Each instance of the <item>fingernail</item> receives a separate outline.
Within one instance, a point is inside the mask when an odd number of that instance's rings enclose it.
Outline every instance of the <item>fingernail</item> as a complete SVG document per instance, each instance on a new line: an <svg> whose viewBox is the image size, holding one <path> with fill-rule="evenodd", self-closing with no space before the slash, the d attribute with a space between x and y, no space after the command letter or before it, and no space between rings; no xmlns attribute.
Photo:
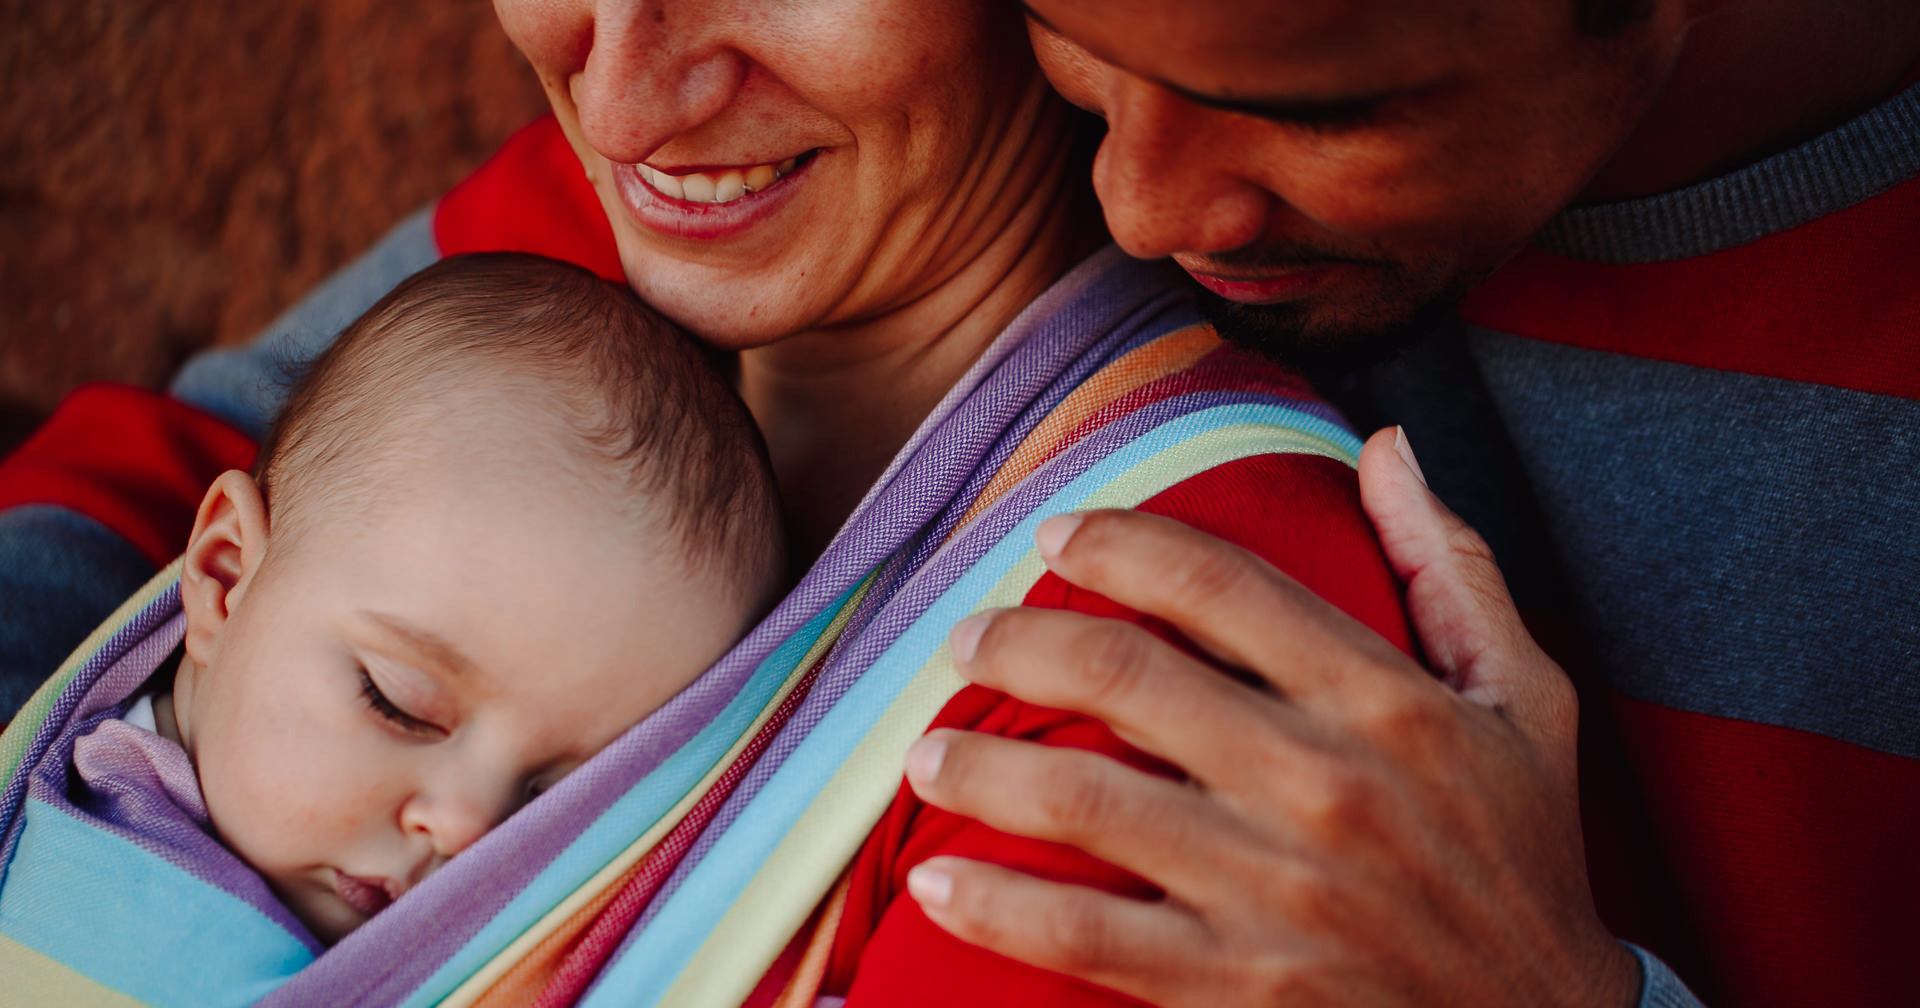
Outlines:
<svg viewBox="0 0 1920 1008"><path fill-rule="evenodd" d="M1056 557L1063 549L1083 520L1083 516L1075 513L1066 513L1053 516L1043 521L1036 529L1035 540L1043 557L1049 559Z"/></svg>
<svg viewBox="0 0 1920 1008"><path fill-rule="evenodd" d="M929 784L936 780L944 761L947 746L945 741L937 737L922 737L910 746L905 760L907 776L916 783Z"/></svg>
<svg viewBox="0 0 1920 1008"><path fill-rule="evenodd" d="M906 882L909 892L921 906L932 908L943 908L947 906L952 895L953 881L949 873L922 863L909 870Z"/></svg>
<svg viewBox="0 0 1920 1008"><path fill-rule="evenodd" d="M1394 450L1423 486L1427 486L1427 481L1407 438L1404 428L1397 426L1393 444Z"/></svg>
<svg viewBox="0 0 1920 1008"><path fill-rule="evenodd" d="M956 661L963 663L970 661L976 652L979 640L992 620L995 610L988 610L967 617L955 624L949 635L950 648Z"/></svg>

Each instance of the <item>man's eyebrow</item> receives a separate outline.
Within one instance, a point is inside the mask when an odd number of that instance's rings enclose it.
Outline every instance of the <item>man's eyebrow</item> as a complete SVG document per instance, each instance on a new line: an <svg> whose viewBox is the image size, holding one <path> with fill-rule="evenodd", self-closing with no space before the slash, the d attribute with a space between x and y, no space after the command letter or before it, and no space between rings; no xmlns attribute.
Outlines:
<svg viewBox="0 0 1920 1008"><path fill-rule="evenodd" d="M1297 96L1262 98L1234 98L1200 92L1173 81L1138 70L1067 35L1027 3L1020 4L1027 17L1046 31L1080 47L1096 60L1156 84L1198 105L1263 119L1290 122L1335 121L1365 113L1392 93L1325 96Z"/></svg>
<svg viewBox="0 0 1920 1008"><path fill-rule="evenodd" d="M416 627L397 617L371 610L361 610L359 614L392 635L435 664L451 672L465 675L473 667L472 662L454 645L432 632Z"/></svg>

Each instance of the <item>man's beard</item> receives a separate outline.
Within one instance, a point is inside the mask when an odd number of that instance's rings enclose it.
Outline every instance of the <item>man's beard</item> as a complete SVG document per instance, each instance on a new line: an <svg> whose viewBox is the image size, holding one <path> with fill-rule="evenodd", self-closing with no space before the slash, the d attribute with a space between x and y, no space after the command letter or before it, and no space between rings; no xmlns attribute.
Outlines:
<svg viewBox="0 0 1920 1008"><path fill-rule="evenodd" d="M1458 278L1420 283L1401 269L1383 268L1383 281L1358 303L1334 312L1311 297L1273 304L1246 304L1228 300L1202 287L1196 291L1203 314L1225 340L1286 366L1309 373L1336 373L1360 369L1389 360L1450 316L1456 303L1472 285L1472 279Z"/></svg>

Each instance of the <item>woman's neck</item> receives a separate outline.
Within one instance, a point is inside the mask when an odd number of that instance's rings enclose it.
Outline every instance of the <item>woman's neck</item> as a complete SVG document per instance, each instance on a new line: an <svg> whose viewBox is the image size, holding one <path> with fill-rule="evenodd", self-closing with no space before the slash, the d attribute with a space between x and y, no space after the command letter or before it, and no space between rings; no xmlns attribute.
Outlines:
<svg viewBox="0 0 1920 1008"><path fill-rule="evenodd" d="M1097 209L1086 187L1083 166L1073 165L1064 107L1050 97L1038 100L1028 124L1042 152L1050 134L1059 149L1030 158L997 189L992 219L981 221L944 269L920 295L881 316L795 335L772 345L741 352L738 387L766 438L787 515L793 560L801 570L813 560L930 410L1015 317L1042 292L1105 239Z"/></svg>

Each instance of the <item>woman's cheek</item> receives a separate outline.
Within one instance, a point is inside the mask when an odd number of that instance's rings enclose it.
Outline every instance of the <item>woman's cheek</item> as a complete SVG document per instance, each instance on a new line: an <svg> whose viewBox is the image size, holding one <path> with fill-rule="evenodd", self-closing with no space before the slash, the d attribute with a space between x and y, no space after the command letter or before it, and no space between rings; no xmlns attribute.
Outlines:
<svg viewBox="0 0 1920 1008"><path fill-rule="evenodd" d="M562 79L573 68L562 66L572 57L584 58L583 38L589 46L592 35L591 0L494 0L496 14L507 36L537 70L544 81L556 74Z"/></svg>

